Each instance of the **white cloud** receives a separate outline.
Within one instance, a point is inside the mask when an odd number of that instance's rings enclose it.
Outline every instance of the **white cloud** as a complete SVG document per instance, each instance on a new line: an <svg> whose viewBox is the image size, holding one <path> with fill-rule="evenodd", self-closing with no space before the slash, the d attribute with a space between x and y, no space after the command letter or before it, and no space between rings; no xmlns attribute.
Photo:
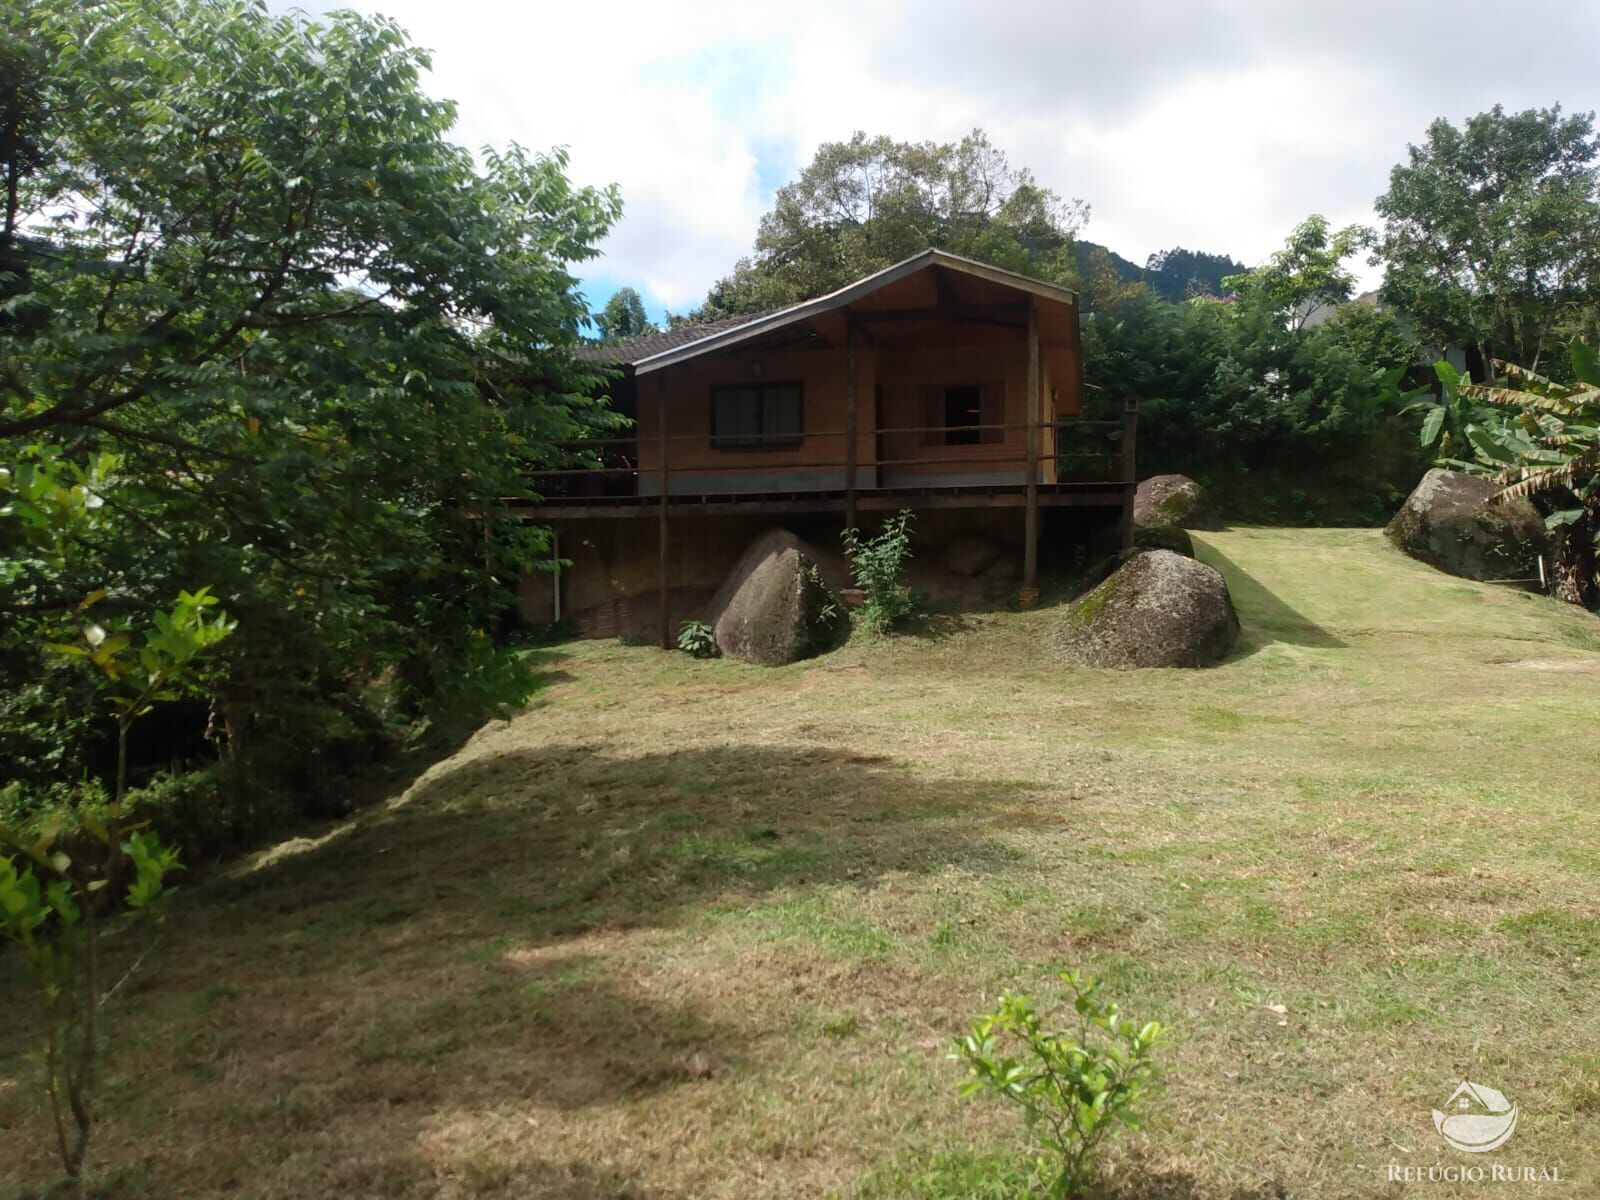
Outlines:
<svg viewBox="0 0 1600 1200"><path fill-rule="evenodd" d="M801 6L724 0L587 5L509 0L361 0L360 7L390 13L435 55L430 90L459 102L458 138L468 144L568 145L577 181L620 184L627 212L590 272L596 296L630 282L657 305L686 308L748 248L776 184L794 175L820 143L861 129L905 139L950 139L980 125L1019 164L1065 195L1089 200L1095 213L1086 235L1135 260L1176 244L1258 262L1310 211L1339 222L1367 221L1390 168L1436 115L1458 120L1502 100L1509 108L1594 102L1587 50L1600 36L1600 7L1533 0L1514 15L1481 1L1400 4L1363 0L1318 9L1266 0L1124 0L1120 4L993 0L980 7L951 0L817 0Z"/></svg>

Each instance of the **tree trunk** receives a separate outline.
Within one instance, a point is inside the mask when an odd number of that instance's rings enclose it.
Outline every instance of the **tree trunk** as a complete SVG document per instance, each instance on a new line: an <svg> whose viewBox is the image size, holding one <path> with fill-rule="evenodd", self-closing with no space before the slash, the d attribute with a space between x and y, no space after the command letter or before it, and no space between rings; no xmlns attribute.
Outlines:
<svg viewBox="0 0 1600 1200"><path fill-rule="evenodd" d="M1466 371L1471 382L1484 384L1493 383L1491 355L1486 345L1480 341L1470 341L1463 347Z"/></svg>
<svg viewBox="0 0 1600 1200"><path fill-rule="evenodd" d="M1600 582L1597 578L1595 538L1600 526L1600 492L1586 500L1584 515L1576 521L1555 530L1551 574L1552 592L1562 600L1593 610L1600 609Z"/></svg>

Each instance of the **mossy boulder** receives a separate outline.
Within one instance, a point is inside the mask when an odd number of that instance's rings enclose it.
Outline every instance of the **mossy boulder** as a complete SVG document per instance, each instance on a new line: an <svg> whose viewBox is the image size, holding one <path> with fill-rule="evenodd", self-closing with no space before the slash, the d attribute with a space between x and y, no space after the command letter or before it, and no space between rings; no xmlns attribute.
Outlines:
<svg viewBox="0 0 1600 1200"><path fill-rule="evenodd" d="M1186 529L1220 529L1222 524L1205 490L1193 479L1178 473L1150 477L1138 484L1135 496L1133 516L1135 526L1140 528L1171 527Z"/></svg>
<svg viewBox="0 0 1600 1200"><path fill-rule="evenodd" d="M1549 541L1542 517L1529 501L1495 499L1501 488L1491 480L1466 473L1437 468L1429 470L1384 531L1391 541L1405 553L1453 575L1476 580L1535 578L1538 556L1548 552Z"/></svg>
<svg viewBox="0 0 1600 1200"><path fill-rule="evenodd" d="M1240 627L1224 578L1214 568L1169 550L1159 549L1132 553L1115 572L1072 604L1064 615L1057 639L1066 660L1075 665L1112 668L1163 667L1201 667L1217 662L1233 647Z"/></svg>
<svg viewBox="0 0 1600 1200"><path fill-rule="evenodd" d="M821 653L836 646L847 627L843 603L824 578L815 551L792 533L779 529L766 532L749 545L722 584L710 605L709 618L718 648L725 655L760 665L784 665Z"/></svg>

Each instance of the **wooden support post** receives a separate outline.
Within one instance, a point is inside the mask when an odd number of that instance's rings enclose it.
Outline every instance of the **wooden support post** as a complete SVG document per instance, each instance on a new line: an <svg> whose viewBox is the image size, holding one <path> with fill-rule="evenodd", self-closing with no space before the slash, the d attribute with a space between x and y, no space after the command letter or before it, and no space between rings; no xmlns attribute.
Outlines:
<svg viewBox="0 0 1600 1200"><path fill-rule="evenodd" d="M1037 570L1039 522L1038 485L1040 438L1040 375L1037 308L1030 300L1028 311L1027 338L1027 383L1025 403L1027 446L1023 582L1018 602L1025 607L1030 607L1038 601Z"/></svg>
<svg viewBox="0 0 1600 1200"><path fill-rule="evenodd" d="M1123 507L1121 517L1121 548L1125 551L1132 550L1134 533L1133 514L1137 482L1136 449L1137 417L1139 404L1138 397L1130 396L1125 399L1123 420L1122 457Z"/></svg>
<svg viewBox="0 0 1600 1200"><path fill-rule="evenodd" d="M659 637L661 649L672 649L670 620L669 539L669 523L668 510L670 482L667 394L666 370L657 373L658 402L657 406L660 490L658 520L659 564L658 569L659 591Z"/></svg>
<svg viewBox="0 0 1600 1200"><path fill-rule="evenodd" d="M857 413L858 403L856 341L856 323L847 308L844 314L846 325L846 356L845 419L845 529L856 529L857 441Z"/></svg>
<svg viewBox="0 0 1600 1200"><path fill-rule="evenodd" d="M551 573L553 583L552 600L553 622L558 626L562 620L561 597L560 540L559 530L552 530L551 539L551 552L554 565Z"/></svg>

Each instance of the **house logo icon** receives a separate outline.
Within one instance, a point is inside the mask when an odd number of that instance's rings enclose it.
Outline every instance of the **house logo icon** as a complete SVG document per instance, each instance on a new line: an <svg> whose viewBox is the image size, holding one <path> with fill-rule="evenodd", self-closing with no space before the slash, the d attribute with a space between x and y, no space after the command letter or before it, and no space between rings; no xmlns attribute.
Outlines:
<svg viewBox="0 0 1600 1200"><path fill-rule="evenodd" d="M1502 1093L1491 1088L1467 1081L1461 1083L1446 1103L1444 1111L1434 1109L1432 1115L1437 1130L1454 1149L1469 1153L1480 1153L1495 1150L1506 1142L1515 1130L1519 1111Z"/></svg>

